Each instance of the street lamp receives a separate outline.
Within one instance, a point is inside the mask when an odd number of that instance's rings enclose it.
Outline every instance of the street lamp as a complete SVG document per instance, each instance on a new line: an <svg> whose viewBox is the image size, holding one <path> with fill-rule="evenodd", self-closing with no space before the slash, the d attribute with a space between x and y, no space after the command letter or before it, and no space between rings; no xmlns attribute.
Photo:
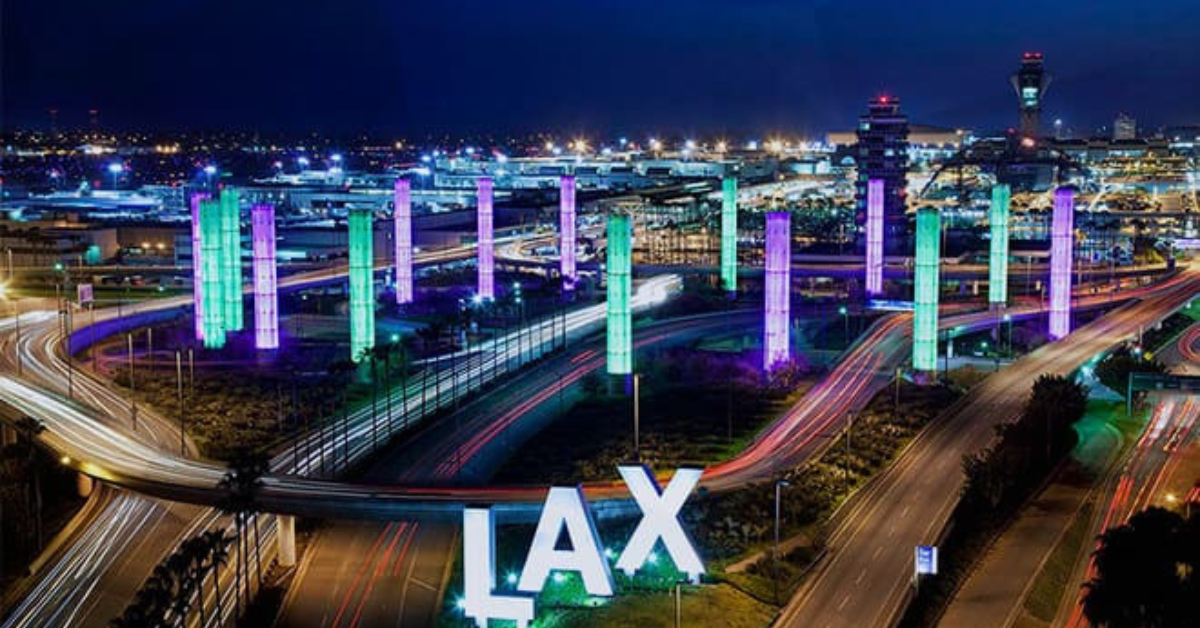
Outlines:
<svg viewBox="0 0 1200 628"><path fill-rule="evenodd" d="M783 479L778 479L774 485L775 491L774 514L774 543L772 555L774 589L774 596L777 604L779 600L778 573L779 548L780 542L781 500L781 492L783 487L790 486L790 482Z"/></svg>
<svg viewBox="0 0 1200 628"><path fill-rule="evenodd" d="M634 439L634 453L635 461L640 462L640 374L633 374L632 378L633 398L633 417Z"/></svg>
<svg viewBox="0 0 1200 628"><path fill-rule="evenodd" d="M838 307L838 313L843 317L844 325L844 343L848 348L849 342L848 311L847 307L843 305Z"/></svg>
<svg viewBox="0 0 1200 628"><path fill-rule="evenodd" d="M215 165L209 164L204 167L203 171L206 176L207 183L207 187L211 190L213 177L217 173L217 169Z"/></svg>
<svg viewBox="0 0 1200 628"><path fill-rule="evenodd" d="M112 189L116 189L119 176L124 172L124 165L118 162L113 162L108 165L107 169L112 177Z"/></svg>
<svg viewBox="0 0 1200 628"><path fill-rule="evenodd" d="M17 375L21 377L22 371L22 360L20 344L20 312L15 300L9 297L7 284L0 284L0 300L6 301L12 309L14 320L14 330L15 336L14 351Z"/></svg>

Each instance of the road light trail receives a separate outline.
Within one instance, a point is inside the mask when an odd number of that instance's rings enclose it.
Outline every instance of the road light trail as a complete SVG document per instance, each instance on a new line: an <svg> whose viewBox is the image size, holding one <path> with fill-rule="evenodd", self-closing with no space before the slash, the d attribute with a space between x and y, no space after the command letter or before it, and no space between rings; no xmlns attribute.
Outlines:
<svg viewBox="0 0 1200 628"><path fill-rule="evenodd" d="M1139 324L1161 319L1185 305L1200 289L1200 275L1192 270L1175 278L1156 291L1140 293L1142 301L1119 309L1077 330L1063 341L1043 346L983 381L919 435L899 459L852 499L838 516L829 540L832 554L781 613L777 626L889 626L908 599L913 546L935 543L956 502L964 478L957 467L962 456L982 449L993 440L995 425L1014 419L1027 397L1030 383L1040 374L1068 374L1096 355L1136 334ZM855 582L864 569L873 574L869 580Z"/></svg>

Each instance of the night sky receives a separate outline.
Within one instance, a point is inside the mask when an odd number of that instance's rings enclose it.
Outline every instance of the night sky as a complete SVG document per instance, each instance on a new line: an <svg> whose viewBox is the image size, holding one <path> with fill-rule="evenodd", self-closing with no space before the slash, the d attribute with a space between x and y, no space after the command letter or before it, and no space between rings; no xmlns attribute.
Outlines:
<svg viewBox="0 0 1200 628"><path fill-rule="evenodd" d="M7 0L3 1L3 127L47 128L49 107L58 107L61 127L84 126L88 107L100 108L103 127L163 130L257 129L267 131L373 132L398 136L492 132L731 134L806 133L851 126L867 98L883 93L898 96L914 122L988 130L1014 125L1016 101L1006 80L1025 50L1041 50L1054 77L1045 115L1086 132L1108 124L1119 110L1133 113L1143 126L1200 122L1200 2L1194 0L430 0Z"/></svg>

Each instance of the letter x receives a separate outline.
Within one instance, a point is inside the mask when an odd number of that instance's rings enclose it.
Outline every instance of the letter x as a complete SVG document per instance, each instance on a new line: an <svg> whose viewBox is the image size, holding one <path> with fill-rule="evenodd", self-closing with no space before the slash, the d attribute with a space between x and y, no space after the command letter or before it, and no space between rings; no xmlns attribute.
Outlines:
<svg viewBox="0 0 1200 628"><path fill-rule="evenodd" d="M679 570L685 572L693 582L697 582L705 570L694 546L679 522L677 516L688 496L700 479L702 470L684 468L677 471L665 489L661 493L657 481L646 466L630 465L618 467L619 472L643 514L642 518L616 564L630 578L649 556L657 540L661 538L668 553Z"/></svg>

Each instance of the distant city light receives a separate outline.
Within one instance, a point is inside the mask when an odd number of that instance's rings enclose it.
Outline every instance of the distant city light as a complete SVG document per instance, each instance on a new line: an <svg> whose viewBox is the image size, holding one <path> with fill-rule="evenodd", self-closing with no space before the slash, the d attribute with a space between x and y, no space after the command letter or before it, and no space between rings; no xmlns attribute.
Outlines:
<svg viewBox="0 0 1200 628"><path fill-rule="evenodd" d="M752 140L747 143L746 148L751 151L757 151L759 148L759 142Z"/></svg>
<svg viewBox="0 0 1200 628"><path fill-rule="evenodd" d="M203 170L206 175L212 176L217 173L217 168L213 165L206 165Z"/></svg>
<svg viewBox="0 0 1200 628"><path fill-rule="evenodd" d="M332 161L337 162L341 162L343 158L344 157L340 154L334 153L331 157Z"/></svg>
<svg viewBox="0 0 1200 628"><path fill-rule="evenodd" d="M108 165L108 170L110 173L115 175L120 174L125 170L123 164L114 162Z"/></svg>
<svg viewBox="0 0 1200 628"><path fill-rule="evenodd" d="M298 157L297 162L301 167L305 167L309 166L309 160L305 157Z"/></svg>

